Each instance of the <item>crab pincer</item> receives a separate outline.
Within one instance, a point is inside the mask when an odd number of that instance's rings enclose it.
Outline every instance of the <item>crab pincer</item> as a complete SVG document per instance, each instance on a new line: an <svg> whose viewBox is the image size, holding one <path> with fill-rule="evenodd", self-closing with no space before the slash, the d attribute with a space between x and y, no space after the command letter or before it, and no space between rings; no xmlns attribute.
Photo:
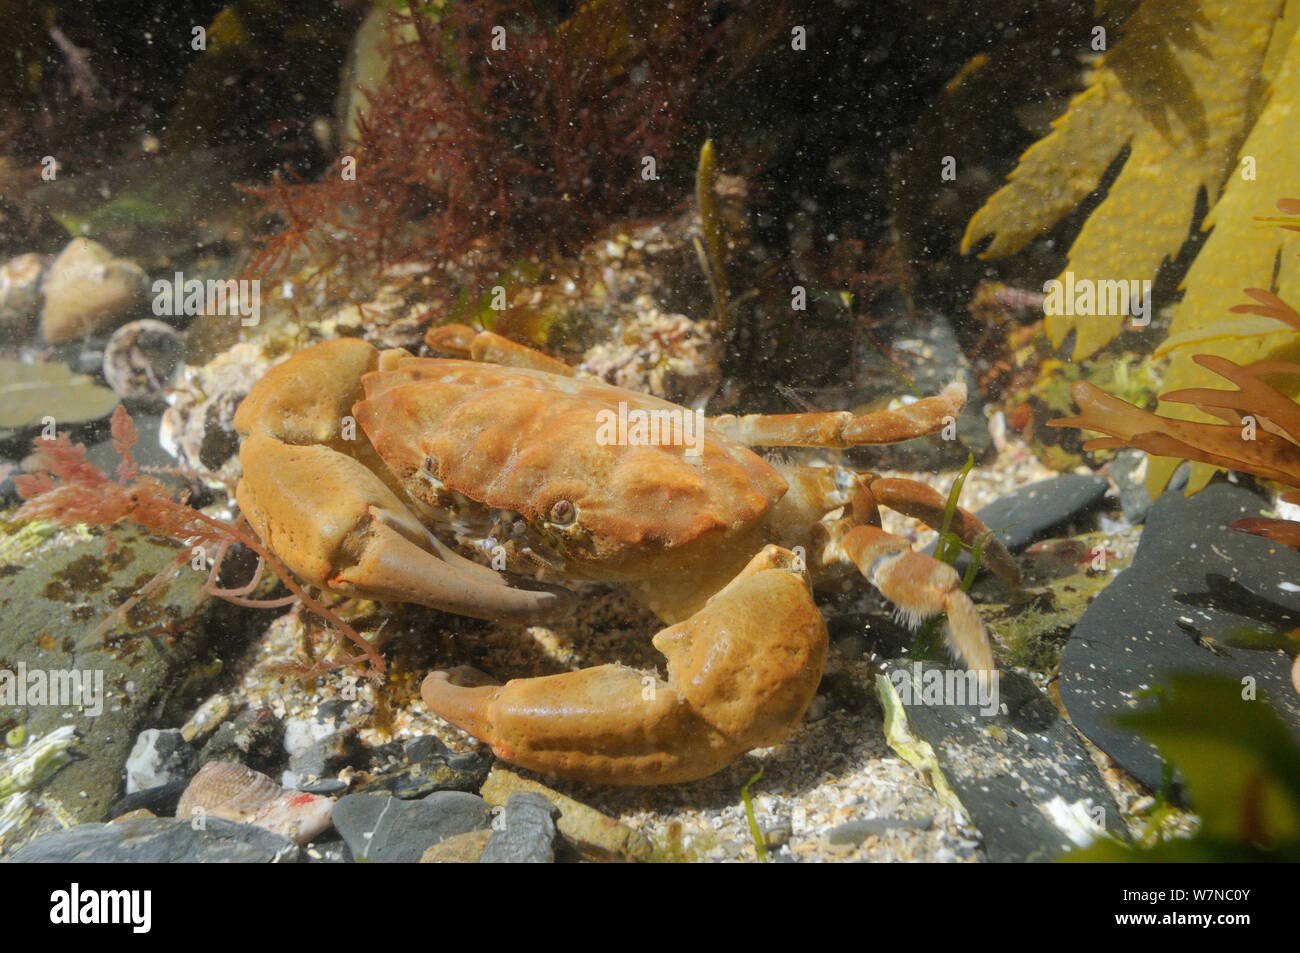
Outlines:
<svg viewBox="0 0 1300 953"><path fill-rule="evenodd" d="M692 616L659 632L652 642L667 658L668 680L621 665L606 665L565 674L509 681L506 685L465 687L453 684L447 672L430 673L422 685L423 699L436 714L491 745L500 758L529 769L597 783L642 785L686 782L714 773L750 749L777 744L795 729L816 691L827 653L827 628L791 552L768 545L727 585Z"/></svg>

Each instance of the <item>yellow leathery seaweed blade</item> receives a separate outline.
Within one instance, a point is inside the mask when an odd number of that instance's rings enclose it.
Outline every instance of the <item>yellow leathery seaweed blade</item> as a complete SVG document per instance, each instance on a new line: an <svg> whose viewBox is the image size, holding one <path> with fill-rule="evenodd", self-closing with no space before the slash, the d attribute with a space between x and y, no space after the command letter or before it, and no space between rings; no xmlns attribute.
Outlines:
<svg viewBox="0 0 1300 953"><path fill-rule="evenodd" d="M1049 229L1097 187L1104 173L1125 146L1131 151L1106 197L1088 219L1070 251L1065 271L1089 280L1152 280L1163 261L1175 255L1187 238L1200 188L1214 200L1245 136L1260 92L1259 72L1282 4L1276 0L1145 0L1124 24L1122 38L1104 55L1089 84L1055 123L1052 133L1028 149L1008 181L971 219L963 239L963 251L992 235L985 257L1011 254ZM1077 330L1073 359L1084 359L1115 337L1125 319L1123 315L1048 315L1046 325L1050 339L1058 346L1072 329Z"/></svg>

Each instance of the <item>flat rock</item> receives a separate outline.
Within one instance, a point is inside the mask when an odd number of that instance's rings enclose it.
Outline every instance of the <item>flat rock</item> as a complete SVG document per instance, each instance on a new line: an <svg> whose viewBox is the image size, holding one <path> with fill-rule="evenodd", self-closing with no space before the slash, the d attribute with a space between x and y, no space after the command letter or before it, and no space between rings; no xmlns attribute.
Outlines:
<svg viewBox="0 0 1300 953"><path fill-rule="evenodd" d="M29 673L91 673L89 697L58 699L71 704L43 704L30 697L9 710L35 739L68 724L77 727L87 756L64 766L34 793L45 809L5 835L5 848L12 849L61 815L77 823L102 821L122 793L126 761L140 731L157 723L157 711L167 698L182 696L186 682L199 686L206 666L209 634L241 630L245 612L220 601L196 599L206 574L184 570L160 597L139 603L109 639L78 644L116 606L176 558L177 549L127 526L114 529L115 550L109 554L107 538L29 526L0 540L0 662L0 669L15 671L21 663ZM177 636L148 634L162 625Z"/></svg>
<svg viewBox="0 0 1300 953"><path fill-rule="evenodd" d="M1291 686L1292 659L1274 640L1248 645L1239 636L1245 632L1281 633L1300 625L1300 555L1278 543L1228 529L1234 520L1261 515L1268 504L1253 492L1219 481L1189 498L1176 491L1167 492L1151 507L1133 563L1096 597L1073 631L1062 656L1060 695L1076 727L1151 790L1159 790L1165 765L1154 747L1129 729L1115 724L1113 717L1150 704L1140 696L1175 671L1228 675L1238 681L1252 677L1260 698L1267 698L1300 739L1300 697Z"/></svg>
<svg viewBox="0 0 1300 953"><path fill-rule="evenodd" d="M927 699L922 689L952 673L964 677L968 673L929 662L897 660L887 666L889 673L904 671L914 686L912 705L901 694L910 733L931 745L948 783L981 832L987 857L994 862L1045 861L1081 845L1089 823L1099 822L1114 837L1126 839L1126 829L1106 785L1068 721L1030 679L1011 671L1000 671L995 692L984 701L967 699L968 704L939 704L957 698Z"/></svg>
<svg viewBox="0 0 1300 953"><path fill-rule="evenodd" d="M406 747L408 755L412 753L422 756L419 760L378 777L358 789L358 793L387 793L402 799L419 799L437 791L477 792L487 777L491 764L490 759L477 752L455 754L446 749L412 743Z"/></svg>
<svg viewBox="0 0 1300 953"><path fill-rule="evenodd" d="M1104 477L1085 474L1065 474L1022 487L996 500L975 513L1013 553L1020 551L1036 540L1044 538L1051 532L1100 503L1110 486Z"/></svg>
<svg viewBox="0 0 1300 953"><path fill-rule="evenodd" d="M500 816L493 826L493 832L479 859L479 863L553 863L555 855L556 818L561 812L547 799L537 792L516 792L510 796Z"/></svg>
<svg viewBox="0 0 1300 953"><path fill-rule="evenodd" d="M133 817L120 819L109 824L93 823L47 834L34 839L15 852L9 860L14 863L243 863L296 862L300 850L292 841L258 827L230 822L217 818L208 818L202 828L196 830L188 821L172 818Z"/></svg>
<svg viewBox="0 0 1300 953"><path fill-rule="evenodd" d="M434 793L423 799L410 801L376 794L352 794L340 799L333 812L334 824L358 860L389 863L416 863L428 848L451 836L487 828L491 819L489 806L482 798L462 792L443 791Z"/></svg>

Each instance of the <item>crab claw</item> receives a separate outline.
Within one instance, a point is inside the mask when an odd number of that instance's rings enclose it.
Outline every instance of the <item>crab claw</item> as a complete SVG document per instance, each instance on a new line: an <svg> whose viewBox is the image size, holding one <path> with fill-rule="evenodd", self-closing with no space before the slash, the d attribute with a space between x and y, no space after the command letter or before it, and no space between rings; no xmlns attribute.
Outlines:
<svg viewBox="0 0 1300 953"><path fill-rule="evenodd" d="M490 744L499 758L533 770L596 783L639 785L685 782L713 774L752 748L769 746L783 740L800 721L819 684L827 649L827 629L803 577L793 570L794 555L769 545L697 613L655 635L654 644L667 658L668 680L616 664L552 676L514 680L502 686L463 687L452 683L447 672L433 672L423 681L422 696L433 712Z"/></svg>
<svg viewBox="0 0 1300 953"><path fill-rule="evenodd" d="M914 629L926 617L942 613L946 615L948 643L971 669L993 671L995 667L986 631L975 607L961 587L961 579L952 567L929 556L912 551L908 542L877 527L865 524L852 527L840 542L842 551L897 609L904 622Z"/></svg>
<svg viewBox="0 0 1300 953"><path fill-rule="evenodd" d="M322 445L291 446L259 433L246 438L242 455L244 474L236 492L240 508L258 534L296 575L320 588L346 595L378 600L411 602L471 617L505 621L535 621L562 617L570 611L572 601L565 591L514 589L493 571L456 554L429 534L393 491L358 461ZM314 519L302 519L304 513L316 514Z"/></svg>

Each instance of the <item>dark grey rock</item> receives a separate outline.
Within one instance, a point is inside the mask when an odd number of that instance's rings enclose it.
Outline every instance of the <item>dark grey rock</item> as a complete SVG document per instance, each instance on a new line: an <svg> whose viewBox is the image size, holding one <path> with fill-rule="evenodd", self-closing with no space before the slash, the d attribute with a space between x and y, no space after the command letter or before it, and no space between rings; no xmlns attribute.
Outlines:
<svg viewBox="0 0 1300 953"><path fill-rule="evenodd" d="M144 809L158 816L174 816L181 795L189 783L188 779L156 786L127 795L112 805L107 815L108 819L114 819L135 810Z"/></svg>
<svg viewBox="0 0 1300 953"><path fill-rule="evenodd" d="M1160 684L1173 671L1227 675L1238 681L1253 677L1260 698L1266 698L1300 738L1300 698L1290 684L1291 659L1277 636L1300 625L1300 554L1270 541L1229 529L1234 520L1261 515L1268 504L1253 492L1219 481L1189 498L1171 488L1150 509L1134 561L1089 606L1064 649L1059 684L1062 700L1079 730L1150 789L1160 789L1164 766L1155 748L1130 729L1116 724L1112 718L1151 703L1140 699L1146 688ZM1246 632L1262 632L1265 636L1252 644L1240 637Z"/></svg>
<svg viewBox="0 0 1300 953"><path fill-rule="evenodd" d="M444 747L439 753L430 746L421 746L416 752L428 753L424 760L400 768L375 779L358 789L358 793L388 793L403 799L419 799L437 791L452 791L475 792L479 790L491 767L490 758L476 752L453 754Z"/></svg>
<svg viewBox="0 0 1300 953"><path fill-rule="evenodd" d="M544 797L534 792L519 792L511 795L479 860L480 863L554 863L556 829L555 820L560 811Z"/></svg>
<svg viewBox="0 0 1300 953"><path fill-rule="evenodd" d="M916 687L905 714L912 734L930 743L947 780L981 832L987 857L997 863L1047 860L1080 846L1057 821L1064 807L1086 812L1115 838L1127 839L1125 827L1106 785L1070 724L1028 677L1006 670L998 672L997 692L986 708L976 703L954 705L930 703ZM915 686L918 664L922 688L930 670L944 675L952 670L936 663L899 659L885 667L893 682L901 670ZM953 673L965 677L964 669Z"/></svg>
<svg viewBox="0 0 1300 953"><path fill-rule="evenodd" d="M130 794L172 783L186 781L196 773L198 768L198 753L183 739L180 729L161 729L149 728L140 733L126 763L126 793Z"/></svg>
<svg viewBox="0 0 1300 953"><path fill-rule="evenodd" d="M242 710L233 720L222 724L200 751L200 764L215 760L238 762L270 776L278 776L278 767L284 760L283 744L284 728L283 721L268 708Z"/></svg>
<svg viewBox="0 0 1300 953"><path fill-rule="evenodd" d="M355 729L350 728L334 733L309 745L304 749L290 757L289 770L295 777L298 789L303 789L303 785L323 779L348 765L358 765L367 756L367 750L358 737Z"/></svg>
<svg viewBox="0 0 1300 953"><path fill-rule="evenodd" d="M1086 474L1066 474L1020 488L980 509L976 514L1013 553L1020 551L1036 540L1046 537L1052 530L1085 513L1103 500L1109 485L1103 477Z"/></svg>
<svg viewBox="0 0 1300 953"><path fill-rule="evenodd" d="M929 830L933 825L932 817L906 818L879 817L854 820L838 825L829 832L828 839L832 844L859 844L870 836L882 834L892 830Z"/></svg>
<svg viewBox="0 0 1300 953"><path fill-rule="evenodd" d="M437 758L445 759L450 756L450 751L438 737L433 735L425 735L406 741L403 747L403 753L409 762L416 763Z"/></svg>
<svg viewBox="0 0 1300 953"><path fill-rule="evenodd" d="M296 789L302 792L326 796L334 796L346 790L349 786L349 782L338 778L325 778L299 785Z"/></svg>
<svg viewBox="0 0 1300 953"><path fill-rule="evenodd" d="M440 791L420 800L404 800L379 794L353 794L342 797L334 808L333 821L357 859L372 862L417 863L426 849L450 836L487 828L491 817L490 808L482 798L464 792Z"/></svg>
<svg viewBox="0 0 1300 953"><path fill-rule="evenodd" d="M87 824L37 837L15 852L10 859L13 863L242 863L296 862L300 850L292 841L259 827L235 823L217 818L207 818L203 829L195 829L189 821L172 818L132 818L108 824Z"/></svg>

